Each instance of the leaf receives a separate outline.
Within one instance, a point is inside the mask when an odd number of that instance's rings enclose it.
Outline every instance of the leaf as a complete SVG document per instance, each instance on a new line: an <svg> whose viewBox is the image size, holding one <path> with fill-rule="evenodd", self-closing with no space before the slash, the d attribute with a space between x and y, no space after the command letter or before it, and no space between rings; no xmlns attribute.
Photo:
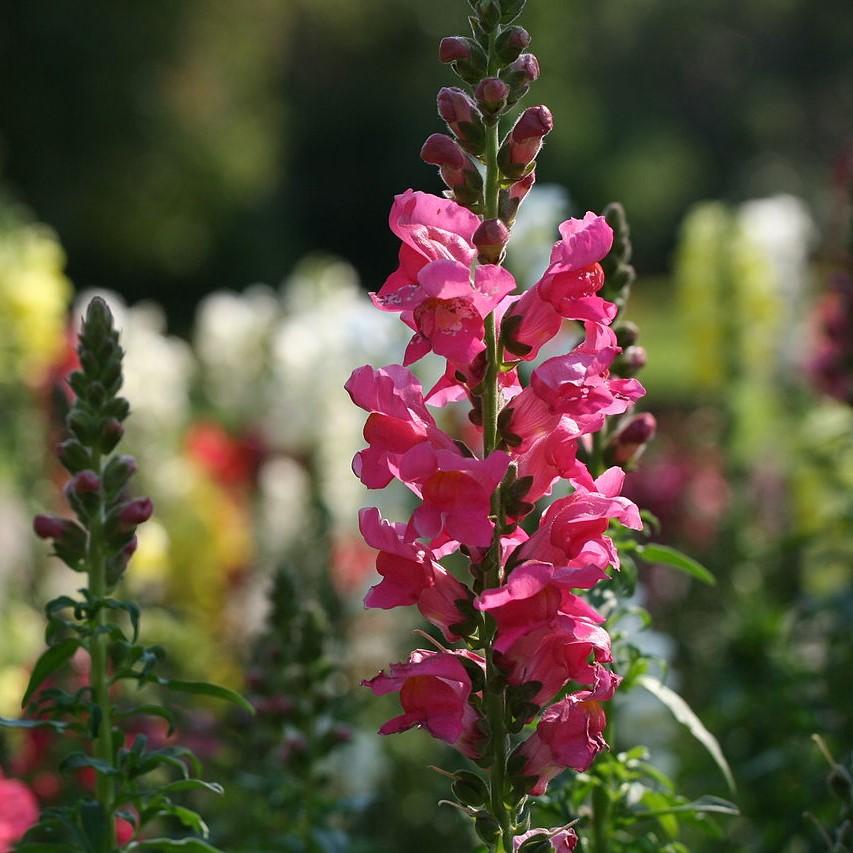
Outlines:
<svg viewBox="0 0 853 853"><path fill-rule="evenodd" d="M148 839L132 843L126 848L128 852L139 850L148 850L160 853L173 850L184 851L188 853L222 853L224 852L197 838L189 838L178 840L174 840L166 838Z"/></svg>
<svg viewBox="0 0 853 853"><path fill-rule="evenodd" d="M22 700L21 707L25 707L32 695L45 680L67 662L81 645L79 639L69 638L58 644L47 649L36 662L28 685Z"/></svg>
<svg viewBox="0 0 853 853"><path fill-rule="evenodd" d="M73 726L68 722L52 720L12 719L0 717L0 727L18 729L27 729L50 728L57 732L60 732Z"/></svg>
<svg viewBox="0 0 853 853"><path fill-rule="evenodd" d="M160 717L168 723L168 734L170 735L174 732L175 724L175 714L168 708L154 704L143 704L114 710L115 717L131 717L139 715L143 715Z"/></svg>
<svg viewBox="0 0 853 853"><path fill-rule="evenodd" d="M693 558L669 546L653 543L639 546L637 550L647 562L669 566L683 572L708 585L716 586L716 580L710 571Z"/></svg>
<svg viewBox="0 0 853 853"><path fill-rule="evenodd" d="M733 775L716 738L706 728L702 722L681 696L652 676L643 675L638 678L637 682L660 701L670 710L677 721L686 726L689 731L707 750L721 771L731 792L736 793L736 787Z"/></svg>
<svg viewBox="0 0 853 853"><path fill-rule="evenodd" d="M175 691L199 695L204 695L230 702L253 714L255 713L254 707L241 695L235 691L220 685L203 682L187 681L158 678L157 683Z"/></svg>
<svg viewBox="0 0 853 853"><path fill-rule="evenodd" d="M119 771L103 760L91 757L81 752L77 752L69 755L60 763L59 767L60 771L72 769L91 768L101 775L108 776L116 776L121 775Z"/></svg>
<svg viewBox="0 0 853 853"><path fill-rule="evenodd" d="M208 782L198 779L185 779L171 782L161 786L160 789L165 794L190 790L207 790L218 795L224 795L224 788L219 783Z"/></svg>
<svg viewBox="0 0 853 853"><path fill-rule="evenodd" d="M733 803L722 798L707 795L690 802L666 807L665 809L656 809L648 811L641 811L633 813L635 817L656 817L666 814L688 813L701 814L712 813L736 816L740 814L738 807Z"/></svg>

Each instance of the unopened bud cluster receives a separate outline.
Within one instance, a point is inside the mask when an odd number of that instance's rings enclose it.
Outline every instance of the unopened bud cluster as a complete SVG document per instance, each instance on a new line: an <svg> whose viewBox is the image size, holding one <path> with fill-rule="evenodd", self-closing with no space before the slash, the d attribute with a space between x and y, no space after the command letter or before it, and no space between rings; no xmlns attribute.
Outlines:
<svg viewBox="0 0 853 853"><path fill-rule="evenodd" d="M464 87L447 87L440 90L437 101L439 115L446 123L450 135L437 133L430 136L422 148L421 157L426 162L437 167L448 189L445 195L481 216L485 209L482 167L489 155L486 128L492 127L525 96L540 73L537 58L528 51L531 39L524 27L513 24L525 5L524 0L481 0L472 4L471 37L449 36L440 41L439 56L442 62L449 63ZM534 183L535 162L544 138L554 126L550 112L545 106L535 106L524 111L500 144L498 155L500 193L499 200L499 230L497 219L483 224L491 229L473 242L481 251L481 263L499 263L520 203Z"/></svg>
<svg viewBox="0 0 853 853"><path fill-rule="evenodd" d="M77 520L51 515L38 515L34 521L34 532L41 538L53 540L56 555L75 571L86 571L86 558L95 538L105 561L107 585L111 587L118 582L136 548L136 527L150 518L153 508L149 498L130 498L127 492L128 482L138 467L132 456L112 454L124 433L122 423L129 414L129 402L118 394L122 383L121 364L123 355L109 310L102 299L96 297L89 305L80 334L78 351L80 369L71 374L68 381L76 397L66 420L70 436L58 445L57 456L71 476L62 491Z"/></svg>

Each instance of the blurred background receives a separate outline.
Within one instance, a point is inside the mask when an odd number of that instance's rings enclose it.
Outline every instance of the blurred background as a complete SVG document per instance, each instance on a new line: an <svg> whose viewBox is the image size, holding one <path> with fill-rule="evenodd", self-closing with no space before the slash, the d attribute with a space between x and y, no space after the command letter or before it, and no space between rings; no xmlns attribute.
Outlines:
<svg viewBox="0 0 853 853"><path fill-rule="evenodd" d="M355 365L399 360L405 332L365 300L396 265L396 242L385 224L393 195L409 187L440 193L440 179L416 156L425 137L440 128L433 101L439 87L457 82L437 60L437 40L465 29L464 0L272 0L117 3L11 1L0 10L0 418L0 714L13 714L41 640L40 602L68 582L28 532L32 512L54 504L59 472L48 457L66 404L60 379L73 363L70 344L83 293L107 290L123 330L132 417L128 439L157 508L131 570L133 593L149 604L148 636L164 640L181 672L224 680L269 703L252 745L229 741L212 712L191 726L220 777L237 781L211 828L227 850L436 850L470 850L452 810L433 810L445 782L424 778L423 765L449 759L423 735L382 742L371 733L383 714L350 688L408 647L415 616L364 613L359 602L371 580L372 559L354 530L357 508L371 500L349 474L349 459L361 445L361 418L340 388ZM648 353L643 406L658 416L659 435L630 480L631 495L662 520L661 538L700 558L718 578L717 588L698 587L658 566L641 570L640 600L656 620L649 644L668 663L669 677L721 742L739 784L741 818L724 824L731 849L770 852L820 849L805 810L832 822L825 763L809 738L820 732L840 758L853 748L850 621L853 508L853 293L849 269L853 94L853 17L845 0L749 0L709 2L530 0L523 18L543 71L527 103L547 103L557 123L538 162L539 184L521 212L509 264L525 288L542 272L559 220L620 200L631 222L638 278L628 312ZM619 720L619 749L643 740L687 795L727 792L711 761L663 710L638 707ZM0 741L0 769L27 780L46 804L61 796L61 782L49 772L52 745L31 737ZM252 842L254 790L274 797L263 813L279 816ZM400 492L379 497L387 514L402 518L408 498ZM314 773L326 782L316 801L299 794ZM720 840L695 840L690 849L718 851ZM294 584L311 607L289 608Z"/></svg>

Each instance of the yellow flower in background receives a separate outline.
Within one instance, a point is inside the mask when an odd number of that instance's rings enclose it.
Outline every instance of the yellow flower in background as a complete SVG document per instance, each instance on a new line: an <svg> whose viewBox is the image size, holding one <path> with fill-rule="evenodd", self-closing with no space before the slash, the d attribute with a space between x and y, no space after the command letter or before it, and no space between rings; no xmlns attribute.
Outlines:
<svg viewBox="0 0 853 853"><path fill-rule="evenodd" d="M723 300L726 273L725 269L733 226L731 214L721 202L709 202L695 206L685 218L676 257L675 276L678 286L680 321L686 330L685 341L689 342L687 355L692 376L695 382L705 388L720 389L725 381L724 324L724 311L728 309Z"/></svg>
<svg viewBox="0 0 853 853"><path fill-rule="evenodd" d="M37 383L64 348L67 311L72 294L72 285L63 272L65 257L62 248L51 230L42 225L24 224L14 217L0 220L0 371L5 380L21 381L31 384Z"/></svg>

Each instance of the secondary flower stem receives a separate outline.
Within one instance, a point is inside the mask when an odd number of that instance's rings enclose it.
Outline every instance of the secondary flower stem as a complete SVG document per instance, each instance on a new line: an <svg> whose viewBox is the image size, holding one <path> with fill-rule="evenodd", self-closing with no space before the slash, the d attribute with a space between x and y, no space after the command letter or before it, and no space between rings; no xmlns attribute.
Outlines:
<svg viewBox="0 0 853 853"><path fill-rule="evenodd" d="M501 831L495 842L495 853L504 853L511 848L513 834L510 814L505 801L507 749L508 743L505 718L506 714L505 692L501 682L501 675L495 666L493 656L494 627L489 617L483 616L483 641L485 649L486 667L485 707L491 735L492 761L490 771L490 808ZM497 422L499 403L498 377L502 356L494 315L490 313L485 322L486 365L483 400L484 456L494 451L498 442ZM499 124L497 120L486 127L486 174L484 192L484 211L486 219L497 219L499 206L499 170L498 166ZM494 542L486 559L485 588L495 587L501 585L500 539L503 522L499 486L492 499L492 513L495 518ZM495 71L495 43L497 32L493 31L489 41L489 75Z"/></svg>
<svg viewBox="0 0 853 853"><path fill-rule="evenodd" d="M95 758L107 765L113 767L112 726L107 667L107 609L99 606L94 621L95 634L90 638L91 671L90 676L95 700L101 715L95 747ZM103 510L102 506L91 524L87 559L89 590L96 602L100 602L106 595L106 569L102 544ZM112 817L114 790L113 781L110 776L98 772L96 779L96 797L103 807L108 826L110 849L115 848L114 831ZM95 454L93 469L101 476L100 458Z"/></svg>

